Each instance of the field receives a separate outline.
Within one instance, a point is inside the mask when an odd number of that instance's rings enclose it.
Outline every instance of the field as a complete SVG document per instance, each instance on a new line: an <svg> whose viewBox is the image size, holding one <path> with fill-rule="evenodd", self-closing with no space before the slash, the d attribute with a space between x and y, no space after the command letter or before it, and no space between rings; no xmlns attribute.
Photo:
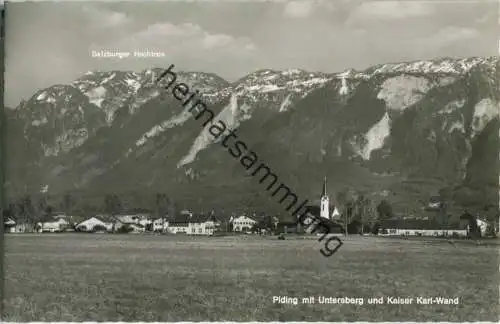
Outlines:
<svg viewBox="0 0 500 324"><path fill-rule="evenodd" d="M455 247L445 242L410 241L367 237L350 237L335 255L327 259L318 252L323 243L303 239L277 240L273 238L251 237L223 237L219 238L141 235L30 234L26 235L5 235L5 321L267 321L498 321L498 249L494 246L478 246L460 243ZM355 297L460 297L459 305L368 305L365 298L364 305L301 304L301 298L310 296ZM273 296L299 297L298 305L272 304Z"/></svg>

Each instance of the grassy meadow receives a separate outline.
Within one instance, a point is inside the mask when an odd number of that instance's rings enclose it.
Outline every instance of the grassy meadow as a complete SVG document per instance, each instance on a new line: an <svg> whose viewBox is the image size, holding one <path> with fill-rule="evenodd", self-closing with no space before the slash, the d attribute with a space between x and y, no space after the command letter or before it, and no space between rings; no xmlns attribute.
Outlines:
<svg viewBox="0 0 500 324"><path fill-rule="evenodd" d="M460 243L455 247L445 242L430 242L367 237L349 237L339 251L330 258L325 258L319 251L323 244L311 239L296 239L278 240L274 237L197 237L150 235L72 234L26 234L5 236L5 321L282 321L498 321L498 250L495 246ZM460 297L460 305L368 305L365 298L364 305L301 304L301 298L310 296L345 297ZM273 296L299 297L299 305L272 304Z"/></svg>

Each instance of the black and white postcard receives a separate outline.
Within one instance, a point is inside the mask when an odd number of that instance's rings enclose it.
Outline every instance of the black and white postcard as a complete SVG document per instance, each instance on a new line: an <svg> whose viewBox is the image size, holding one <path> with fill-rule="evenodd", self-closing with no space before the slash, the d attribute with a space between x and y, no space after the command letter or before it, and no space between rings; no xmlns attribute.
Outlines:
<svg viewBox="0 0 500 324"><path fill-rule="evenodd" d="M352 0L245 1L201 1L13 2L5 2L5 82L2 154L3 170L3 320L9 322L221 322L226 321L363 322L499 321L499 112L500 106L499 1L374 1Z"/></svg>

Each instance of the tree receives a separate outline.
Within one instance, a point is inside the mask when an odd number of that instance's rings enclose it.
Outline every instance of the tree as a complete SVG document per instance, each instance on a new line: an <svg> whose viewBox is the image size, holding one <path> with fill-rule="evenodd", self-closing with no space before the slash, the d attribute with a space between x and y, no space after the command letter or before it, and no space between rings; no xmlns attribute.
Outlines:
<svg viewBox="0 0 500 324"><path fill-rule="evenodd" d="M394 215L392 207L388 201L386 200L382 200L379 204L376 209L380 220L382 220L389 219L394 217Z"/></svg>
<svg viewBox="0 0 500 324"><path fill-rule="evenodd" d="M337 192L336 198L337 204L341 213L342 217L341 221L343 224L344 229L344 233L347 237L348 233L348 226L353 220L357 213L358 207L356 203L360 196L353 190L342 190Z"/></svg>
<svg viewBox="0 0 500 324"><path fill-rule="evenodd" d="M105 196L104 201L104 207L103 205L104 212L108 213L112 215L113 215L119 212L122 208L122 202L120 198L115 194L110 194Z"/></svg>
<svg viewBox="0 0 500 324"><path fill-rule="evenodd" d="M275 223L272 216L271 215L267 215L265 219L265 226L267 230L271 232L272 231L275 229Z"/></svg>
<svg viewBox="0 0 500 324"><path fill-rule="evenodd" d="M92 230L94 232L106 232L107 230L107 228L105 226L98 224L94 226Z"/></svg>
<svg viewBox="0 0 500 324"><path fill-rule="evenodd" d="M36 205L35 204L36 214L45 216L44 214L48 206L47 198L44 194L43 196L39 198Z"/></svg>
<svg viewBox="0 0 500 324"><path fill-rule="evenodd" d="M174 213L172 209L173 208L173 204L167 195L163 193L157 193L155 199L155 208L156 218L161 218L162 222L162 233L164 229L165 218L165 214L168 214L173 215Z"/></svg>
<svg viewBox="0 0 500 324"><path fill-rule="evenodd" d="M123 234L129 233L133 231L133 229L130 225L126 224L125 224L119 228L117 228L119 229L115 232Z"/></svg>
<svg viewBox="0 0 500 324"><path fill-rule="evenodd" d="M252 233L256 233L260 232L260 228L258 224L259 223L254 223L256 224L253 224L250 230Z"/></svg>
<svg viewBox="0 0 500 324"><path fill-rule="evenodd" d="M115 194L109 194L104 197L103 207L103 211L113 216L117 213L122 209L122 203L119 197ZM115 225L113 225L113 232L115 232Z"/></svg>
<svg viewBox="0 0 500 324"><path fill-rule="evenodd" d="M71 215L74 207L75 203L73 196L70 194L65 194L62 199L61 204L61 209L68 214Z"/></svg>
<svg viewBox="0 0 500 324"><path fill-rule="evenodd" d="M371 207L372 203L371 200L364 195L360 194L357 199L356 203L358 207L358 215L360 215L356 218L361 222L362 230L361 228L362 233L365 233L365 227L367 226L371 228L376 221L376 216Z"/></svg>
<svg viewBox="0 0 500 324"><path fill-rule="evenodd" d="M474 239L477 239L481 237L481 232L479 227L477 223L477 219L476 216L472 215L467 209L464 214L459 218L468 222L469 230L469 236Z"/></svg>
<svg viewBox="0 0 500 324"><path fill-rule="evenodd" d="M39 220L39 216L37 216L36 208L32 202L32 198L29 194L24 196L23 196L18 203L18 207L20 212L20 217L24 220L33 223L35 223Z"/></svg>

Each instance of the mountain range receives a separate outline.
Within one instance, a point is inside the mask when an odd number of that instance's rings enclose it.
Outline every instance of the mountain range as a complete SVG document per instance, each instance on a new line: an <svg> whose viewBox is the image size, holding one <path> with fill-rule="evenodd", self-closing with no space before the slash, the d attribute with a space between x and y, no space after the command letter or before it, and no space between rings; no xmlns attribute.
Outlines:
<svg viewBox="0 0 500 324"><path fill-rule="evenodd" d="M238 128L238 134L278 176L281 181L302 197L319 198L323 177L327 177L331 196L336 197L337 192L354 191L376 200L385 199L391 202L397 212L417 213L430 197L438 195L458 206L479 210L498 209L499 187L499 136L500 82L498 57L475 57L463 59L445 58L421 61L380 64L361 71L351 69L338 73L310 72L298 69L278 71L268 69L256 71L234 82L229 82L212 73L176 71L178 79L201 93L202 100L231 128ZM144 195L161 191L182 205L195 205L201 208L284 210L246 170L218 144L169 91L162 89L167 81L153 82L165 69L158 66L138 73L126 71L91 71L69 84L58 84L38 91L14 108L6 110L6 183L8 196L13 197L28 192L36 193L45 185L51 195L70 193L83 199L96 200L109 193Z"/></svg>

